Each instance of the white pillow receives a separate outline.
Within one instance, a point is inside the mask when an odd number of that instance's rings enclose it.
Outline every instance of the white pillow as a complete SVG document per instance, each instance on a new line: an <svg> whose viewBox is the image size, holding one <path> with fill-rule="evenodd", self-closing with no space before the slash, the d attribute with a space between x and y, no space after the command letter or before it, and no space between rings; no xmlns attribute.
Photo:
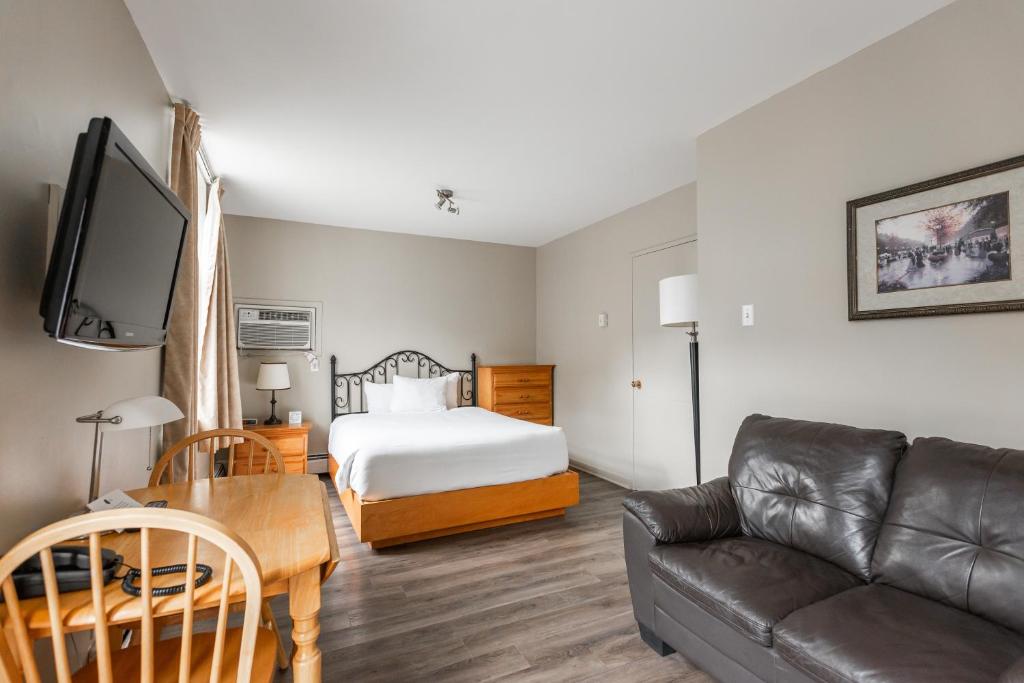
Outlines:
<svg viewBox="0 0 1024 683"><path fill-rule="evenodd" d="M391 405L394 393L394 384L379 384L368 382L364 386L365 395L367 404L366 409L371 414L383 414L391 412Z"/></svg>
<svg viewBox="0 0 1024 683"><path fill-rule="evenodd" d="M446 389L449 381L444 377L425 379L408 378L396 375L393 379L394 391L391 406L391 413L413 413L436 412L447 410L446 397Z"/></svg>
<svg viewBox="0 0 1024 683"><path fill-rule="evenodd" d="M454 372L443 377L447 380L445 397L447 408L451 410L459 407L459 397L461 386L461 381L462 373Z"/></svg>

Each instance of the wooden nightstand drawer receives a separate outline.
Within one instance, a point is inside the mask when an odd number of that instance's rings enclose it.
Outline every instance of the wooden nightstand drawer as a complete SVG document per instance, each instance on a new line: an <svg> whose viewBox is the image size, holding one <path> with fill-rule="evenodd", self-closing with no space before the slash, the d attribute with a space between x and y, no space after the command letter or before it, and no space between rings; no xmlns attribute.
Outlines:
<svg viewBox="0 0 1024 683"><path fill-rule="evenodd" d="M271 439L278 449L283 457L287 458L296 456L300 458L305 457L307 444L307 437L303 435L289 436L275 438Z"/></svg>
<svg viewBox="0 0 1024 683"><path fill-rule="evenodd" d="M549 402L551 397L550 389L546 386L531 386L527 384L521 387L511 386L496 387L494 391L494 401L496 406L511 404L545 402Z"/></svg>
<svg viewBox="0 0 1024 683"><path fill-rule="evenodd" d="M520 419L550 419L551 415L551 403L533 403L531 404L503 405L496 406L494 410L500 414Z"/></svg>
<svg viewBox="0 0 1024 683"><path fill-rule="evenodd" d="M493 381L495 387L549 386L551 382L551 370L548 368L532 368L528 369L519 369L500 372L495 372Z"/></svg>
<svg viewBox="0 0 1024 683"><path fill-rule="evenodd" d="M312 425L307 422L300 425L259 425L248 428L269 440L277 447L283 459L285 472L303 474L308 471L308 433ZM248 472L248 446L238 446L236 450L236 473L243 474ZM256 443L253 455L253 473L262 473L267 451Z"/></svg>
<svg viewBox="0 0 1024 683"><path fill-rule="evenodd" d="M285 458L285 474L306 474L306 459L300 456L289 458ZM244 455L241 449L237 449L234 453L234 473L239 474L250 474L248 449ZM263 464L266 459L266 453L264 450L263 455L253 456L252 474L263 474ZM273 472L273 464L266 471Z"/></svg>

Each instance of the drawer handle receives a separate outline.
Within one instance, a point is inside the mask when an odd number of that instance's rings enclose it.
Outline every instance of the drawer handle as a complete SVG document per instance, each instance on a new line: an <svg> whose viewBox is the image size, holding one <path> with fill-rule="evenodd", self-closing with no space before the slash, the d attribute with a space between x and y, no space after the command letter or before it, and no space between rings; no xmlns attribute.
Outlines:
<svg viewBox="0 0 1024 683"><path fill-rule="evenodd" d="M527 393L523 393L525 394L520 394L519 397L521 399L526 399L530 398L531 395Z"/></svg>
<svg viewBox="0 0 1024 683"><path fill-rule="evenodd" d="M516 380L520 383L527 383L531 381L530 378L522 377L523 378L519 378Z"/></svg>
<svg viewBox="0 0 1024 683"><path fill-rule="evenodd" d="M528 415L530 411L526 410L520 410L515 413L518 415Z"/></svg>

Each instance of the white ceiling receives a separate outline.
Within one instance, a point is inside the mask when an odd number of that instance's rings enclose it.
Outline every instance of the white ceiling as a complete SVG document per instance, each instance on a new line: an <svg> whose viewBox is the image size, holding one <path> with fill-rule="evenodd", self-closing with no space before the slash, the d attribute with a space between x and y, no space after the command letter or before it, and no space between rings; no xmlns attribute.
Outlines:
<svg viewBox="0 0 1024 683"><path fill-rule="evenodd" d="M226 212L335 225L537 246L696 179L695 137L709 128L943 6L950 0L428 0L125 0L171 94L189 100L204 118L204 142L217 171L225 177ZM463 213L456 217L433 209L435 187L453 187Z"/></svg>

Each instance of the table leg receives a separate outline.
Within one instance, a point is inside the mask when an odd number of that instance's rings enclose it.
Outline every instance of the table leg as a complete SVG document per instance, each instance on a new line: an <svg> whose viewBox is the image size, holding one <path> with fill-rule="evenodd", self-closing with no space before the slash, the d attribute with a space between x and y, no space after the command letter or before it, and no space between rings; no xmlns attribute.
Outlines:
<svg viewBox="0 0 1024 683"><path fill-rule="evenodd" d="M320 610L320 567L317 566L291 578L289 582L289 610L293 625L292 635L294 650L292 662L293 680L297 683L319 683L321 679L321 652L317 646L317 640L320 630L318 615Z"/></svg>

